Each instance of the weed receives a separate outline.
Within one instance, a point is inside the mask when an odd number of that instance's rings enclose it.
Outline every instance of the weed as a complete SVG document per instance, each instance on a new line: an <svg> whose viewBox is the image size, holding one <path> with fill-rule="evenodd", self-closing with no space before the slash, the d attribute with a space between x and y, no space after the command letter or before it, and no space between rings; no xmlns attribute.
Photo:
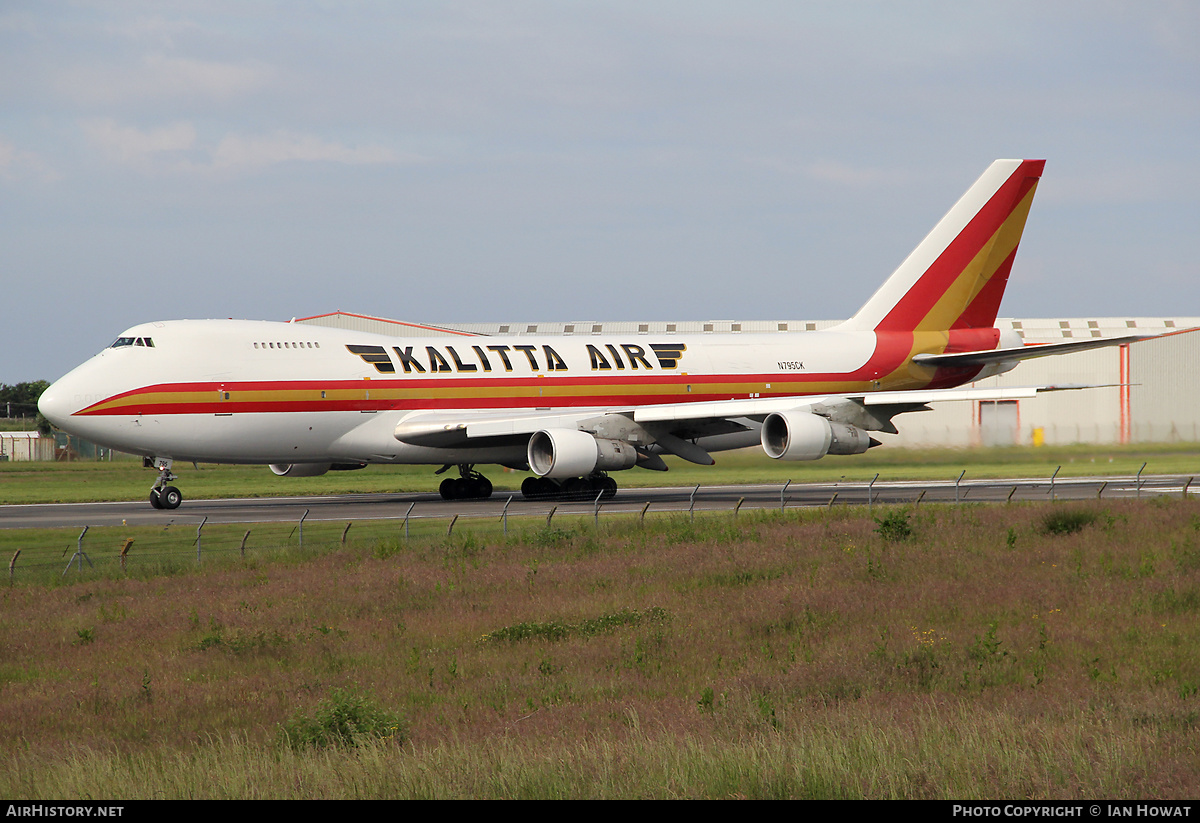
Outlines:
<svg viewBox="0 0 1200 823"><path fill-rule="evenodd" d="M997 637L998 623L990 622L987 631L983 637L976 635L974 642L968 649L968 657L982 665L987 662L1008 654L1000 650L1001 642Z"/></svg>
<svg viewBox="0 0 1200 823"><path fill-rule="evenodd" d="M295 717L282 725L280 732L283 742L291 749L356 747L370 740L404 741L406 734L405 725L399 715L378 707L366 696L351 690L338 689L327 699L321 701L312 715L307 717Z"/></svg>
<svg viewBox="0 0 1200 823"><path fill-rule="evenodd" d="M1180 591L1173 586L1151 595L1150 604L1153 611L1157 613L1164 613L1177 615L1200 611L1200 591L1192 585Z"/></svg>
<svg viewBox="0 0 1200 823"><path fill-rule="evenodd" d="M902 542L912 539L914 532L910 521L910 516L906 509L894 509L885 514L882 518L878 517L874 518L877 525L875 530L885 542Z"/></svg>
<svg viewBox="0 0 1200 823"><path fill-rule="evenodd" d="M570 542L574 538L575 534L574 530L555 527L548 527L535 532L532 537L533 544L540 547L558 547Z"/></svg>
<svg viewBox="0 0 1200 823"><path fill-rule="evenodd" d="M1044 533L1061 536L1075 533L1092 524L1098 519L1097 513L1084 509L1059 509L1055 508L1042 517L1042 528Z"/></svg>
<svg viewBox="0 0 1200 823"><path fill-rule="evenodd" d="M389 559L399 553L403 547L401 541L395 538L386 538L375 541L370 548L371 555L381 560Z"/></svg>
<svg viewBox="0 0 1200 823"><path fill-rule="evenodd" d="M536 639L561 640L571 635L590 636L612 632L619 628L627 626L636 626L644 622L660 622L670 619L670 614L663 609L655 607L642 612L635 610L625 610L582 621L576 624L569 624L558 621L540 622L524 622L507 626L484 635L481 640L487 642L507 641L512 642Z"/></svg>
<svg viewBox="0 0 1200 823"><path fill-rule="evenodd" d="M781 723L777 716L776 709L768 695L764 694L758 694L755 698L755 704L760 717L772 730L779 731L781 728Z"/></svg>

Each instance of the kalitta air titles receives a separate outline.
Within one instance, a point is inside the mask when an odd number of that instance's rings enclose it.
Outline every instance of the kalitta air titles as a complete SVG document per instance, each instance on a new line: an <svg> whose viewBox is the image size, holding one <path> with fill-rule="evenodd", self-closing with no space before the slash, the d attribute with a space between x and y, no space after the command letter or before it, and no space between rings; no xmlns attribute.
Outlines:
<svg viewBox="0 0 1200 823"><path fill-rule="evenodd" d="M347 350L383 374L485 373L495 371L564 372L585 370L595 372L604 371L677 370L687 346L680 343L653 343L646 346L630 343L587 344L583 347L588 361L572 364L550 344L493 344L462 346L392 346L391 351L380 345L346 345Z"/></svg>

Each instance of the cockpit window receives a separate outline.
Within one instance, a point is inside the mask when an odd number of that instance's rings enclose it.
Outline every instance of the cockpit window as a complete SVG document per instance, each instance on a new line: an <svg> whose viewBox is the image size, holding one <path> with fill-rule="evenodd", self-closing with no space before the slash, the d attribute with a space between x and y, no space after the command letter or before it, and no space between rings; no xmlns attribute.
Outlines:
<svg viewBox="0 0 1200 823"><path fill-rule="evenodd" d="M110 345L110 348L116 348L128 346L154 347L154 344L151 338L120 337L114 343Z"/></svg>

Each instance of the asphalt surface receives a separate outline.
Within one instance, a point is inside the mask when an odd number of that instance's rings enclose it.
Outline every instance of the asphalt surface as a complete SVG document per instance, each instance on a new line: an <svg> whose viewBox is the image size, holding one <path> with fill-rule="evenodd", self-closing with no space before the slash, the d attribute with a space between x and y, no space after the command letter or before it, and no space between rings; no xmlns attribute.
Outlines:
<svg viewBox="0 0 1200 823"><path fill-rule="evenodd" d="M498 492L484 501L444 501L436 494L354 494L334 496L204 500L186 500L176 511L154 510L147 501L0 506L0 529L202 523L251 523L297 521L359 521L375 519L500 517L506 511L512 517L556 514L594 514L598 507L604 514L679 511L721 511L842 505L1030 501L1133 498L1196 493L1200 487L1188 476L1144 475L1140 479L1130 476L1059 479L1017 479L944 481L754 485L624 489L609 501L526 500L518 493Z"/></svg>

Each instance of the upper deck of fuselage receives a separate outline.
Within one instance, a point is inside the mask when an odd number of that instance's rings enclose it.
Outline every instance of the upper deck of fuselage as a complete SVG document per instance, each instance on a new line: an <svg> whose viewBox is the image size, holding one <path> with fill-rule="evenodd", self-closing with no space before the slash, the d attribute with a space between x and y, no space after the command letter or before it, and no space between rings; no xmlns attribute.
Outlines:
<svg viewBox="0 0 1200 823"><path fill-rule="evenodd" d="M136 372L143 381L323 379L374 379L539 377L543 378L618 375L635 378L661 375L849 373L863 366L875 351L872 334L827 332L790 336L755 334L715 337L711 335L611 335L584 337L545 335L513 337L467 336L399 339L374 333L283 322L240 320L176 320L139 324L120 333L116 342L92 359L104 362L107 370Z"/></svg>

